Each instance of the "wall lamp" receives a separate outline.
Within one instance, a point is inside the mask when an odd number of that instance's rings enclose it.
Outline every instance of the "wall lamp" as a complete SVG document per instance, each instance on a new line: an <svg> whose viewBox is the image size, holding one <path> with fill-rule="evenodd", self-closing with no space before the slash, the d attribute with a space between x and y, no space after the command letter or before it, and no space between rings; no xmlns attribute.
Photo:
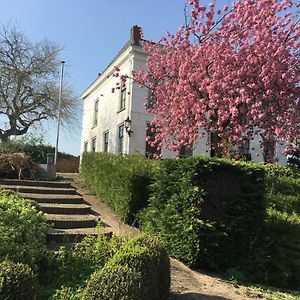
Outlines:
<svg viewBox="0 0 300 300"><path fill-rule="evenodd" d="M132 135L130 134L134 132L131 130L131 128L132 121L129 117L129 116L125 119L124 123L125 125L125 129L129 137L130 136Z"/></svg>

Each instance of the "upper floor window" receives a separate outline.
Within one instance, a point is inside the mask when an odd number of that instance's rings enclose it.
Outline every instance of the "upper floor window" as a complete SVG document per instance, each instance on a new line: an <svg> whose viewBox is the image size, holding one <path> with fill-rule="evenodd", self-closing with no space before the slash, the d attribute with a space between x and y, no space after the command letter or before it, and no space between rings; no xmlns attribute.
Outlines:
<svg viewBox="0 0 300 300"><path fill-rule="evenodd" d="M99 100L96 100L94 104L94 114L93 125L96 126L98 122L98 114L99 104Z"/></svg>
<svg viewBox="0 0 300 300"><path fill-rule="evenodd" d="M122 87L121 89L120 102L119 111L121 111L125 109L126 101L126 94L127 94L126 90L126 86Z"/></svg>
<svg viewBox="0 0 300 300"><path fill-rule="evenodd" d="M109 140L109 131L105 131L107 132L104 132L104 138L103 136L104 140L104 143L103 152L108 152Z"/></svg>
<svg viewBox="0 0 300 300"><path fill-rule="evenodd" d="M154 92L154 89L157 83L157 81L152 77L150 77L150 86L148 90L147 104L147 108L148 108L152 109L154 106L154 102L156 98L156 96Z"/></svg>
<svg viewBox="0 0 300 300"><path fill-rule="evenodd" d="M122 124L118 126L118 153L122 154L124 149L123 150L124 136L124 124Z"/></svg>
<svg viewBox="0 0 300 300"><path fill-rule="evenodd" d="M96 150L96 138L95 136L92 140L92 151L95 152Z"/></svg>

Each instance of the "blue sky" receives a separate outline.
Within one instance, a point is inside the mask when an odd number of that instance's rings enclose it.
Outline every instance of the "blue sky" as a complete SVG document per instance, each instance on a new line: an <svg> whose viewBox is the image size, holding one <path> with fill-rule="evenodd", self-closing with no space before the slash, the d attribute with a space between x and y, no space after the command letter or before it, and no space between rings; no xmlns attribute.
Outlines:
<svg viewBox="0 0 300 300"><path fill-rule="evenodd" d="M61 59L66 61L67 80L79 97L80 95L106 66L129 38L130 28L136 24L143 28L144 38L156 41L168 31L175 32L184 20L183 8L186 0L74 0L1 0L0 23L5 25L9 22L15 25L27 35L30 40L37 41L47 38L63 46ZM81 126L81 107L78 107L78 124L67 130L62 128L59 146L60 151L78 155L80 150ZM56 131L54 123L46 123L42 132L47 142L54 145ZM232 1L226 0L220 0L216 2L220 7Z"/></svg>

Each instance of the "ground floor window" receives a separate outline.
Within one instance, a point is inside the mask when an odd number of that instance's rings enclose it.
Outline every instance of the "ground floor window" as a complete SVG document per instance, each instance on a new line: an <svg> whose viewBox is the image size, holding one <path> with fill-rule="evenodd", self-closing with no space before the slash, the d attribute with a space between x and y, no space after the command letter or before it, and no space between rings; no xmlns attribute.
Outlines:
<svg viewBox="0 0 300 300"><path fill-rule="evenodd" d="M95 152L96 150L96 138L95 136L92 140L92 151Z"/></svg>
<svg viewBox="0 0 300 300"><path fill-rule="evenodd" d="M155 136L154 126L151 125L150 122L147 122L146 127L146 137L150 138L149 143L147 140L146 145L145 154L147 158L153 158L156 156L161 154L161 150L159 149L158 151L157 147L151 145L151 141L153 141Z"/></svg>
<svg viewBox="0 0 300 300"><path fill-rule="evenodd" d="M109 140L109 131L105 131L107 132L104 132L104 143L103 152L108 152Z"/></svg>
<svg viewBox="0 0 300 300"><path fill-rule="evenodd" d="M88 141L84 142L84 152L87 152L88 150L88 142L86 142Z"/></svg>
<svg viewBox="0 0 300 300"><path fill-rule="evenodd" d="M182 158L189 157L193 156L193 150L191 146L182 146L179 150L179 157Z"/></svg>
<svg viewBox="0 0 300 300"><path fill-rule="evenodd" d="M118 126L118 153L121 154L125 151L124 150L123 147L124 149L123 143L124 145L124 124L122 124Z"/></svg>

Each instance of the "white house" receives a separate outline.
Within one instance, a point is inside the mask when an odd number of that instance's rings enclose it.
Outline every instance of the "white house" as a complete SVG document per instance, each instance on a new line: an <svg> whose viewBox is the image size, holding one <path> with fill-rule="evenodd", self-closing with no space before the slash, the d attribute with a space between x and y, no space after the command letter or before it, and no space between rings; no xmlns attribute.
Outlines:
<svg viewBox="0 0 300 300"><path fill-rule="evenodd" d="M128 154L139 153L144 155L153 153L155 150L146 145L147 125L151 119L151 115L146 110L144 106L149 92L146 88L141 88L131 80L127 80L126 87L112 93L112 89L116 87L117 78L112 76L115 71L115 65L120 69L120 74L129 74L139 66L146 68L146 55L141 46L141 28L137 26L132 26L130 33L130 39L123 47L112 61L98 78L85 90L81 96L83 100L83 115L81 149L81 154L86 151L90 151L118 153ZM250 152L252 160L259 162L263 161L263 156L260 148L258 139L253 139L245 150ZM188 151L183 155L210 155L210 150L207 141L206 135L195 147L192 151ZM283 152L283 146L277 144L275 156L280 163L286 163L286 158L280 154ZM162 154L164 158L173 157L179 154L162 149Z"/></svg>

